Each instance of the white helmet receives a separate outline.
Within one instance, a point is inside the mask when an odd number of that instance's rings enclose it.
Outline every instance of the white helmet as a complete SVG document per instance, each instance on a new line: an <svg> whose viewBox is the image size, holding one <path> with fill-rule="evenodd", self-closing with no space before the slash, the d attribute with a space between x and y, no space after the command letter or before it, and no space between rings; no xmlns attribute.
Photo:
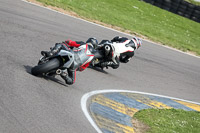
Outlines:
<svg viewBox="0 0 200 133"><path fill-rule="evenodd" d="M142 40L136 37L133 37L129 43L131 47L135 48L133 49L138 49L142 44ZM132 44L132 45L131 46L131 44Z"/></svg>

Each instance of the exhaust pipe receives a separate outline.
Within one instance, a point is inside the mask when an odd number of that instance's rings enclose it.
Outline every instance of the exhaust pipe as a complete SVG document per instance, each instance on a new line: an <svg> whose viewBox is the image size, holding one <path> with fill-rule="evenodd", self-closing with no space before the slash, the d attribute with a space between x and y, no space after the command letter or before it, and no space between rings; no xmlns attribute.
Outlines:
<svg viewBox="0 0 200 133"><path fill-rule="evenodd" d="M63 72L61 71L63 70L59 69L57 71L56 69L56 74L59 75Z"/></svg>
<svg viewBox="0 0 200 133"><path fill-rule="evenodd" d="M110 51L110 46L106 45L105 48L106 51Z"/></svg>
<svg viewBox="0 0 200 133"><path fill-rule="evenodd" d="M105 51L106 55L108 55L110 51L110 46L106 45L105 47Z"/></svg>

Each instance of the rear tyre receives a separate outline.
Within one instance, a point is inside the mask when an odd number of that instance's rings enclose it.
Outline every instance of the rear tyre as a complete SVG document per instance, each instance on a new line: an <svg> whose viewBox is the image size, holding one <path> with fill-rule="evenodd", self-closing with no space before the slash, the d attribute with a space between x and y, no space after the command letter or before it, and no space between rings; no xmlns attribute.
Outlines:
<svg viewBox="0 0 200 133"><path fill-rule="evenodd" d="M36 76L38 75L42 75L41 74L49 72L49 71L57 69L60 65L60 63L59 59L55 58L53 59L52 59L45 63L40 65L38 65L32 68L31 73Z"/></svg>

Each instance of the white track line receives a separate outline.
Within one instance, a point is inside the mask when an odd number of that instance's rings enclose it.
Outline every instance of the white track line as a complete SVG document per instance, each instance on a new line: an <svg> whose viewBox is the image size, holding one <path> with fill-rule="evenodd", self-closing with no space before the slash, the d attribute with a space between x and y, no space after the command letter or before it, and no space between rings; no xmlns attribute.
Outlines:
<svg viewBox="0 0 200 133"><path fill-rule="evenodd" d="M154 96L167 98L171 99L178 100L191 103L195 104L200 105L200 103L195 102L181 99L177 98L175 98L167 96L160 95L151 93L140 92L136 91L122 90L96 90L98 91L94 91L84 94L81 99L81 106L82 110L84 113L86 117L90 123L96 130L98 133L102 133L102 132L93 120L90 115L87 108L87 100L92 96L98 94L105 93L118 92L133 93L141 94L145 95L149 95Z"/></svg>
<svg viewBox="0 0 200 133"><path fill-rule="evenodd" d="M20 0L22 1L33 5L38 6L42 8L44 8L50 10L54 12L56 12L60 14L66 15L66 16L70 17L83 21L94 25L99 26L103 28L111 30L122 34L127 35L131 37L133 37L133 35L119 31L108 27L103 26L99 24L94 23L80 18L73 16L71 16L71 15L60 12L47 7L42 6L31 2L29 2L25 0ZM173 50L184 54L192 56L200 59L200 56L198 56L188 53L181 51L171 47L159 44L157 44L154 42L144 39L142 39L153 44L155 44L159 46L160 46Z"/></svg>

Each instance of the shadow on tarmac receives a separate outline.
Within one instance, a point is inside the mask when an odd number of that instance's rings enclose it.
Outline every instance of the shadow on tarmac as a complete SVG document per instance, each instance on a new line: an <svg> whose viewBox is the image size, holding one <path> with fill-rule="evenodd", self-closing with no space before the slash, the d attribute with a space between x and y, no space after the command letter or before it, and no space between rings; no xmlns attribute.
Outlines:
<svg viewBox="0 0 200 133"><path fill-rule="evenodd" d="M110 74L104 70L103 69L99 67L94 67L90 66L87 68L89 68L96 71L106 74Z"/></svg>
<svg viewBox="0 0 200 133"><path fill-rule="evenodd" d="M66 87L68 87L68 85L64 83L60 80L56 78L54 77L56 76L39 75L36 77L44 78L45 80L49 80L57 83ZM24 65L24 67L27 73L31 74L33 77L34 75L33 76L31 72L32 66Z"/></svg>

